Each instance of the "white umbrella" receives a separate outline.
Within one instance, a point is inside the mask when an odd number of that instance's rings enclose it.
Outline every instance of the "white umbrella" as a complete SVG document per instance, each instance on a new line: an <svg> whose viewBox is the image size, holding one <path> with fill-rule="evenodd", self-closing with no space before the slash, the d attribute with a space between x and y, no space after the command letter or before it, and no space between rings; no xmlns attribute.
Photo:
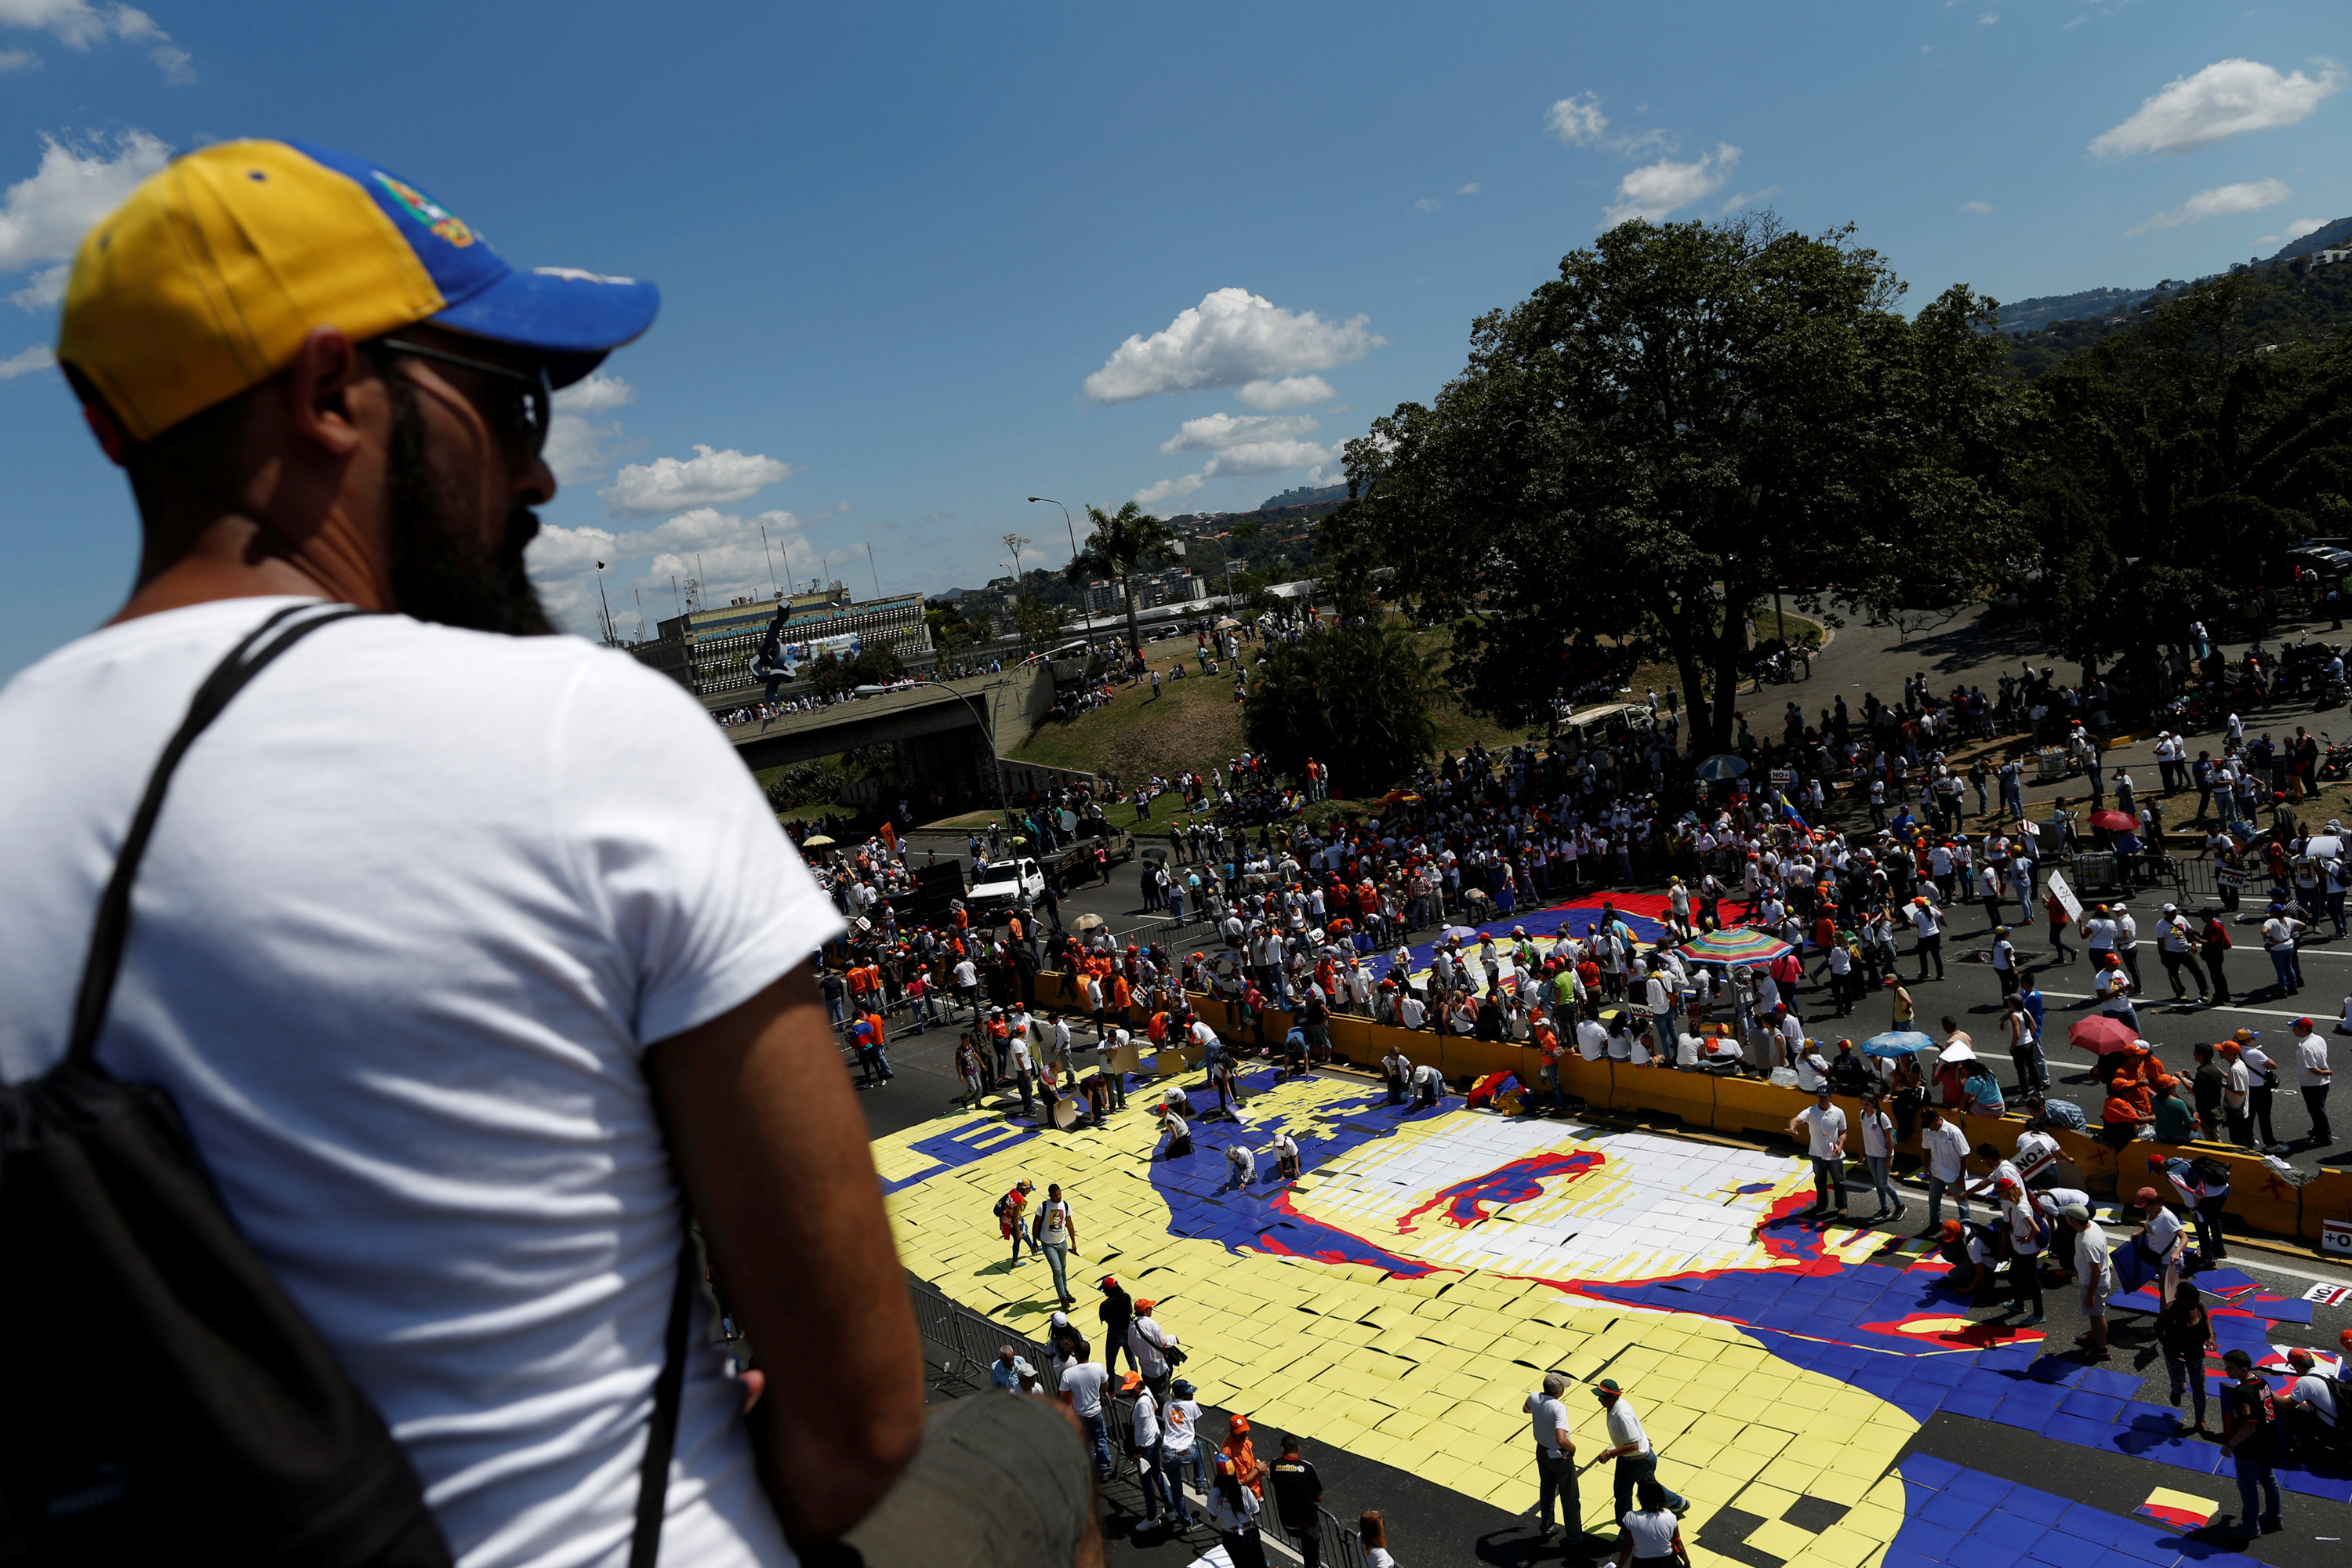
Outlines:
<svg viewBox="0 0 2352 1568"><path fill-rule="evenodd" d="M1976 1059L1976 1054L1967 1042L1954 1041L1943 1047L1938 1059L1947 1062Z"/></svg>

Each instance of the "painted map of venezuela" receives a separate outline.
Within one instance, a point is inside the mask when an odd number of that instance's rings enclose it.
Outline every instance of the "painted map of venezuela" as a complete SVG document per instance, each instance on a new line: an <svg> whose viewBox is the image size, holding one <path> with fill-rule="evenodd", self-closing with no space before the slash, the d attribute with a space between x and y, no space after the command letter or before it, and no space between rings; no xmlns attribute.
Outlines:
<svg viewBox="0 0 2352 1568"><path fill-rule="evenodd" d="M2173 1441L2170 1408L2137 1403L2139 1378L2042 1354L2036 1334L1970 1327L1937 1262L1895 1251L1875 1232L1821 1233L1796 1217L1812 1198L1804 1163L1757 1152L1444 1106L1414 1113L1353 1079L1293 1079L1253 1071L1241 1125L1193 1116L1194 1155L1156 1160L1148 1088L1102 1131L1044 1132L984 1113L940 1120L875 1145L906 1266L962 1303L1040 1339L1055 1301L1042 1260L1009 1267L991 1207L1014 1181L1059 1182L1075 1205L1081 1245L1069 1276L1089 1320L1093 1279L1114 1271L1192 1352L1185 1370L1204 1402L1371 1458L1515 1512L1535 1501L1533 1458L1521 1402L1547 1371L1620 1382L1641 1410L1666 1482L1694 1503L1684 1531L1696 1563L1861 1564L2083 1563L2251 1563L2167 1531L1924 1457L1896 1460L1924 1418L1940 1409L2169 1464L2183 1483L2231 1489L2210 1444ZM2303 1306L2262 1295L2252 1280L2217 1273L2221 1342L2268 1350L2263 1324ZM1610 1534L1608 1477L1596 1468L1582 1485L1588 1529ZM1305 1175L1276 1182L1266 1147L1278 1128L1297 1140ZM1570 1408L1587 1455L1606 1445L1597 1404L1570 1391ZM1258 1179L1236 1187L1225 1154L1236 1139L1260 1151ZM2340 1497L2352 1486L2282 1471L2284 1484Z"/></svg>

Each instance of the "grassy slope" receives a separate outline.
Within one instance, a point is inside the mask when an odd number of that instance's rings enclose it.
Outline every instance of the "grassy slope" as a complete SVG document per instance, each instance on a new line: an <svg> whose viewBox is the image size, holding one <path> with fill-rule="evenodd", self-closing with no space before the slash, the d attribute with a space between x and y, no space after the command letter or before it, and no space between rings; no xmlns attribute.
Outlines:
<svg viewBox="0 0 2352 1568"><path fill-rule="evenodd" d="M1205 773L1225 766L1244 750L1241 708L1233 702L1229 668L1213 677L1171 681L1163 679L1181 655L1189 660L1195 646L1189 637L1146 644L1146 661L1163 673L1161 695L1154 700L1147 684L1119 689L1108 703L1068 722L1049 721L1009 755L1012 760L1115 775L1130 786L1156 773L1165 777L1191 768ZM1530 731L1507 728L1447 702L1434 715L1439 748L1459 753L1475 742L1496 749L1529 737ZM1645 666L1634 672L1633 696L1654 685L1661 690L1677 679L1671 666ZM1771 637L1778 626L1768 605L1758 612L1759 636ZM983 825L993 814L981 813L940 825L961 827ZM1143 833L1164 833L1169 823L1164 802L1160 817L1139 826ZM1443 656L1445 635L1436 630L1423 635L1429 651ZM1787 618L1792 634L1813 625L1790 614ZM1131 811L1115 811L1112 819L1125 826Z"/></svg>

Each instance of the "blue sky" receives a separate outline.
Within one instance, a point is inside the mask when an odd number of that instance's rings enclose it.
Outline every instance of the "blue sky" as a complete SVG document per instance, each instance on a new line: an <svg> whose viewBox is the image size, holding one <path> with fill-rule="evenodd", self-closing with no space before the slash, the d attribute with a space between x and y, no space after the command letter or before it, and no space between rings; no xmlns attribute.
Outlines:
<svg viewBox="0 0 2352 1568"><path fill-rule="evenodd" d="M1339 445L1399 400L1426 397L1460 366L1472 318L1521 298L1620 211L1701 217L1762 203L1807 230L1853 221L1910 284L1914 308L1956 280L2006 299L2200 274L2276 247L2299 226L2351 214L2352 8L2336 0L2238 6L2201 0L1340 5L816 7L793 5L406 4L394 7L0 0L0 675L94 626L121 600L134 563L135 514L39 351L55 337L57 268L83 226L169 151L238 135L298 135L377 159L482 230L509 260L650 278L664 289L663 319L569 403L555 447L567 488L547 509L533 566L567 624L593 628L598 557L623 630L672 611L670 580L700 567L711 595L769 591L761 525L803 578L824 563L859 592L934 591L995 574L1009 530L1035 539L1024 564L1067 557L1060 513L1026 495L1177 510L1238 508L1332 472Z"/></svg>

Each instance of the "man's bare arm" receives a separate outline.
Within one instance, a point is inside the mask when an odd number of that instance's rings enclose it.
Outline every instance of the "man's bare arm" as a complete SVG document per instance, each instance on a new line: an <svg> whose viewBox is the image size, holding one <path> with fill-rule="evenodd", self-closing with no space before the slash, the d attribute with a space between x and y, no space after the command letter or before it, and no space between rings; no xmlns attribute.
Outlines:
<svg viewBox="0 0 2352 1568"><path fill-rule="evenodd" d="M730 1306L761 1355L767 1392L750 1415L761 1440L762 1480L791 1540L801 1546L838 1537L864 1516L913 1456L923 1432L921 1352L860 1112L808 966L804 964L729 1013L650 1047L645 1063L679 1174Z"/></svg>

